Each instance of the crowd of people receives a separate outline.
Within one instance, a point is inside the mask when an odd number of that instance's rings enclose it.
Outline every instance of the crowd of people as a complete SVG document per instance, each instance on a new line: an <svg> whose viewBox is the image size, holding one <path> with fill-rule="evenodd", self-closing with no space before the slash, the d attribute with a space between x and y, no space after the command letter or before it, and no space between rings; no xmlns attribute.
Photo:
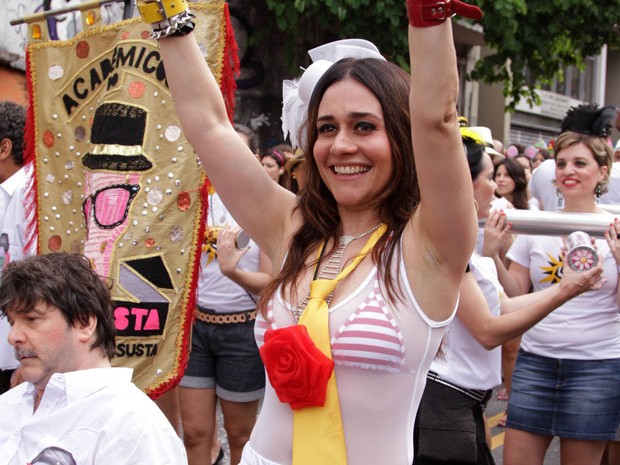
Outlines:
<svg viewBox="0 0 620 465"><path fill-rule="evenodd" d="M217 433L217 405L221 410L231 464L253 465L358 464L494 464L484 410L493 390L504 384L507 402L504 464L542 465L551 440L559 436L562 464L601 464L607 445L618 438L620 419L620 223L603 205L620 202L614 165L620 154L609 139L614 123L620 131L620 114L588 104L570 109L554 142L503 146L486 127L468 127L457 114L458 78L450 15L481 19L481 10L460 1L407 0L411 75L384 58L372 43L358 39L337 41L309 51L313 63L298 80L284 82L283 136L290 141L259 152L254 132L240 124L231 124L218 86L192 34L191 14L165 0L156 15L146 1L137 4L145 22L153 22L174 103L184 130L211 182L188 365L179 384L155 404L131 382L131 368L112 368L115 333L110 292L85 256L67 253L35 254L36 244L25 247L23 194L28 178L22 155L25 112L19 105L0 101L0 409L0 463L220 465L225 455ZM610 223L604 237L591 240L598 259L586 270L572 269L562 236L513 234L505 210L512 208L603 215Z"/></svg>

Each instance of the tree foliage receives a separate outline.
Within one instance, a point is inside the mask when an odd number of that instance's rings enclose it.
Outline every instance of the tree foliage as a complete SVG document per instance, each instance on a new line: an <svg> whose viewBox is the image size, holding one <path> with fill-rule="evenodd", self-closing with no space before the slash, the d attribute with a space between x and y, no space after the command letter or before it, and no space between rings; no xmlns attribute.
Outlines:
<svg viewBox="0 0 620 465"><path fill-rule="evenodd" d="M620 0L595 1L587 0L478 0L486 15L482 21L485 43L495 51L477 63L471 77L489 83L504 83L504 95L511 98L510 108L514 106L522 96L536 102L535 84L550 83L566 67L573 65L582 68L585 58L598 54L604 44L616 49L620 43L618 28L620 24Z"/></svg>
<svg viewBox="0 0 620 465"><path fill-rule="evenodd" d="M585 58L598 54L605 43L612 49L620 47L620 0L597 1L593 0L469 0L482 7L485 16L482 22L485 43L492 49L492 53L479 60L470 78L487 83L504 83L504 94L510 99L509 108L513 108L521 97L536 101L535 86L553 81L564 68L573 65L582 68ZM267 8L275 15L278 28L288 34L291 41L304 51L322 41L348 37L360 37L373 41L386 57L406 67L407 55L406 15L403 0L295 0L289 3L278 0L265 0ZM311 37L319 42L307 43L301 38L308 30L314 33L304 37Z"/></svg>
<svg viewBox="0 0 620 465"><path fill-rule="evenodd" d="M406 33L407 21L403 0L296 0L289 2L278 0L265 0L267 8L275 15L277 27L289 35L288 41L297 45L303 55L307 50L329 40L354 37L367 39L375 43L386 57L402 65L407 64L407 40ZM299 65L298 57L295 64Z"/></svg>

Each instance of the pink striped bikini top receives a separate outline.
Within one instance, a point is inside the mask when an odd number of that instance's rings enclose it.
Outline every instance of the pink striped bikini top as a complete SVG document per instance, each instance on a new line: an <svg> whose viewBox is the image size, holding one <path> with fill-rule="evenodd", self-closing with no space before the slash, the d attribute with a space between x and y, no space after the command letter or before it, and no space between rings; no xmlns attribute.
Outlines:
<svg viewBox="0 0 620 465"><path fill-rule="evenodd" d="M330 326L332 354L336 366L342 366L364 371L379 371L396 373L401 371L405 362L405 344L401 330L382 294L375 272L370 275L350 297L330 308ZM256 321L255 332L257 343L260 348L264 342L264 333L269 328L276 328L295 323L287 304L283 302L279 291L276 298L272 298L268 305L267 322L260 314ZM355 304L354 311L347 316L346 312L351 309ZM285 322L279 325L275 322Z"/></svg>

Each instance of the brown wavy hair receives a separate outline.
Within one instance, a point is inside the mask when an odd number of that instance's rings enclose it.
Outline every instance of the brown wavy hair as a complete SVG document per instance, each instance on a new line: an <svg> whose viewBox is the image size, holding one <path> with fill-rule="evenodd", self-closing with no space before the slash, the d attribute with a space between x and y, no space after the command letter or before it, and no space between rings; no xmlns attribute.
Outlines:
<svg viewBox="0 0 620 465"><path fill-rule="evenodd" d="M318 135L317 122L319 105L326 90L335 83L350 78L358 82L371 91L380 102L394 163L392 181L385 186L385 190L378 200L380 219L388 225L388 232L377 243L372 252L372 260L379 265L390 299L394 299L398 291L392 284L391 267L397 244L407 223L420 201L420 194L413 154L411 135L409 104L410 76L393 63L372 58L360 59L345 58L332 65L318 82L309 102L305 153L311 154ZM321 178L314 157L309 155L306 159L306 188L299 194L297 208L303 217L303 224L293 236L286 260L279 274L263 291L259 309L264 312L267 302L279 286L291 284L296 293L297 280L300 272L305 268L311 252L321 243L331 238L334 245L327 253L331 253L338 242L338 236L342 234L338 207L335 199ZM314 259L309 266L317 264Z"/></svg>
<svg viewBox="0 0 620 465"><path fill-rule="evenodd" d="M514 182L515 186L512 195L511 204L517 209L525 210L529 209L528 194L528 182L526 176L525 170L522 165L513 158L504 158L497 163L494 168L494 179L500 166L504 166L508 175Z"/></svg>

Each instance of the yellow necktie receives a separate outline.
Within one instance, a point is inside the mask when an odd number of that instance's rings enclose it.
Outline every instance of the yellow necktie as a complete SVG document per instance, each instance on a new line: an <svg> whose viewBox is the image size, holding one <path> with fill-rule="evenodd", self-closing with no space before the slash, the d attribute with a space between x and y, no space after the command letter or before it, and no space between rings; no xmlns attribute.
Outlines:
<svg viewBox="0 0 620 465"><path fill-rule="evenodd" d="M294 419L293 440L293 465L347 465L346 447L336 381L333 371L328 383L325 403L323 407L307 407L293 410ZM370 237L358 255L333 280L319 279L312 281L310 288L310 297L306 308L300 318L299 323L306 327L311 338L317 347L328 357L332 358L329 329L328 307L326 300L337 284L351 272L371 250L387 229L387 225L382 224Z"/></svg>

